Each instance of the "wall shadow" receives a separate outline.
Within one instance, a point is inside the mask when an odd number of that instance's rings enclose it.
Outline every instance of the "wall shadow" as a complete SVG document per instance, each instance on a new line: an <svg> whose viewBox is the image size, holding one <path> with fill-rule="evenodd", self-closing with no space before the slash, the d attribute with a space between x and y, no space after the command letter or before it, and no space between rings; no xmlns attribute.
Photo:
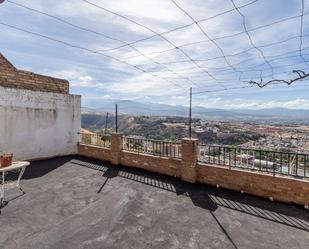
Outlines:
<svg viewBox="0 0 309 249"><path fill-rule="evenodd" d="M62 156L64 157L59 157L50 159L34 161L31 161L29 166L26 169L22 178L23 179L32 179L41 177L60 167L69 162L75 157L73 156ZM6 174L5 179L7 181L13 181L17 180L19 174L19 170L15 171L11 171Z"/></svg>
<svg viewBox="0 0 309 249"><path fill-rule="evenodd" d="M177 178L167 176L151 172L141 169L119 166L113 166L107 162L103 162L98 160L90 159L78 156L71 160L71 163L84 167L90 168L102 172L106 179L98 192L99 194L109 178L120 177L165 190L180 195L186 196L191 199L193 204L198 207L206 209L213 212L219 207L223 207L244 213L271 221L307 231L309 231L309 212L300 206L280 203L278 202L272 202L266 199L257 197L247 194L242 194L238 192L221 188L216 188L205 184L195 183L193 184L184 182Z"/></svg>
<svg viewBox="0 0 309 249"><path fill-rule="evenodd" d="M106 179L105 180L97 192L98 193L100 193L108 181L110 179L118 176L119 174L119 168L117 167L108 167L106 171L104 171L102 177L103 175Z"/></svg>

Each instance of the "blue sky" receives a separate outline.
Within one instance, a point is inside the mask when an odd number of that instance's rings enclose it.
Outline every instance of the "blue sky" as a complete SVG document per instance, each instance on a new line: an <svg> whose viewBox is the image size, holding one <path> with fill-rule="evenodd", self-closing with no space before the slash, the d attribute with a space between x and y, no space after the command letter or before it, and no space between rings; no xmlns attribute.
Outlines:
<svg viewBox="0 0 309 249"><path fill-rule="evenodd" d="M199 23L207 35L203 34L196 24L169 0L127 0L109 1L89 0L88 2L80 0L54 1L48 0L6 1L0 5L0 51L19 68L39 73L67 79L71 82L71 93L83 95L83 106L88 106L90 102L100 105L100 101L108 99L126 99L149 102L186 105L188 101L188 90L191 85L194 93L229 88L248 86L248 80L259 80L262 72L263 80L293 78L292 70L299 69L309 72L309 66L305 62L309 57L309 1L305 0L303 22L302 59L299 55L302 0L283 0L233 0L245 18L246 26L252 39L253 45L244 31L242 16L235 10L211 19ZM194 105L229 109L246 108L265 108L280 107L309 109L309 81L304 79L289 86L283 84L269 86L261 90L257 87L199 94L194 95ZM197 21L233 9L232 0L175 0ZM134 44L134 47L147 56L143 57L135 49L128 46L111 50L124 44L153 36L153 32L92 5L89 2L118 13L161 33L189 24L190 26L162 35L174 44L181 47L192 59L197 60L196 65L165 40L157 36ZM7 24L94 51L102 51L100 54L74 48L11 28L2 24ZM91 32L78 29L50 17L22 7L17 4L57 17L72 24L91 30ZM143 73L128 65L111 59L102 54L109 55L133 65L138 66L149 73ZM265 27L261 26L285 19L277 24ZM125 42L120 42L104 37L105 35ZM193 42L200 42L193 45L185 45ZM155 52L169 50L163 54ZM165 63L160 66L154 62ZM222 51L226 56L226 61L222 55ZM209 41L209 37L217 43ZM153 77L153 73L161 78Z"/></svg>

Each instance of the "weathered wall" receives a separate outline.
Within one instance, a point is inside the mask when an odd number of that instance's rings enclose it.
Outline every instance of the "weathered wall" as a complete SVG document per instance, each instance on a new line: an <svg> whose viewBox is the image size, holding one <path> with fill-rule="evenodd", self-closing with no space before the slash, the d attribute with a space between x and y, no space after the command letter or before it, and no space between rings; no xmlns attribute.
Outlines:
<svg viewBox="0 0 309 249"><path fill-rule="evenodd" d="M210 165L203 165L205 164L197 166L197 181L200 182L215 186L218 185L224 188L240 191L242 190L247 193L258 196L267 198L271 197L275 200L286 202L291 202L305 205L309 205L309 182L304 180L290 178L282 176L273 176L269 174L256 172L250 172L239 169L230 169L218 166Z"/></svg>
<svg viewBox="0 0 309 249"><path fill-rule="evenodd" d="M81 96L54 93L33 91L22 89L6 88L0 86L0 149L14 153L15 159L33 159L57 156L62 155L73 154L77 152L77 145L79 137L78 133L81 125Z"/></svg>

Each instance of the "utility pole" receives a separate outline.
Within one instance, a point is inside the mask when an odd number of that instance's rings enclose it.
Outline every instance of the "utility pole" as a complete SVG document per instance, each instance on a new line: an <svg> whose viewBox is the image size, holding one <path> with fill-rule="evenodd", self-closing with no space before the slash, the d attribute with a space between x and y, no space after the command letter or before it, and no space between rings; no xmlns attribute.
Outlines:
<svg viewBox="0 0 309 249"><path fill-rule="evenodd" d="M106 115L105 124L105 132L104 132L106 136L107 132L107 127L108 117L109 113L107 111Z"/></svg>
<svg viewBox="0 0 309 249"><path fill-rule="evenodd" d="M191 140L192 134L192 87L190 87L190 103L189 107L190 105L189 110L189 137Z"/></svg>
<svg viewBox="0 0 309 249"><path fill-rule="evenodd" d="M116 109L116 133L118 133L118 107L117 103L115 107Z"/></svg>

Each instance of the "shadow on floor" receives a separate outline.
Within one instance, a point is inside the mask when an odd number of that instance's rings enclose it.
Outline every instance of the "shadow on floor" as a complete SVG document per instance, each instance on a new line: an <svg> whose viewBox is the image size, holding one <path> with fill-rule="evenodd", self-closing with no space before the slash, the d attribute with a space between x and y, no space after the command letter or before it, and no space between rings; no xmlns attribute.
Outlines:
<svg viewBox="0 0 309 249"><path fill-rule="evenodd" d="M219 189L203 184L196 183L192 184L184 182L176 178L153 173L140 169L118 166L113 166L106 162L80 157L76 157L70 161L71 163L96 170L101 171L106 179L98 191L99 194L109 179L115 177L121 177L148 185L168 191L172 192L178 195L183 195L189 197L195 206L206 209L210 211L215 211L219 206L231 209L261 218L286 225L307 231L309 231L309 212L302 207L294 205L289 205L276 202L272 202L266 199L256 197L246 194L242 194L238 192L219 188Z"/></svg>
<svg viewBox="0 0 309 249"><path fill-rule="evenodd" d="M118 176L119 174L119 168L117 167L108 167L104 172L102 176L104 176L106 179L105 180L98 191L96 192L99 193L100 193L108 181L110 179Z"/></svg>
<svg viewBox="0 0 309 249"><path fill-rule="evenodd" d="M60 157L49 159L44 160L32 161L30 164L26 169L24 175L23 173L22 179L32 179L41 177L62 166L66 163L71 161L74 157L75 156L62 156L64 157ZM17 171L11 171L6 173L5 180L5 182L9 182L16 181L18 178L20 170L15 170ZM21 197L25 194L22 189L22 193L9 199L4 202L7 204L12 201ZM0 180L0 185L2 182L2 180ZM2 206L0 209L1 212L1 210Z"/></svg>
<svg viewBox="0 0 309 249"><path fill-rule="evenodd" d="M30 165L26 170L24 174L23 179L28 179L37 178L41 177L58 168L62 166L66 163L71 161L74 157L72 156L62 156L64 157L60 157L49 159L37 161L32 161Z"/></svg>
<svg viewBox="0 0 309 249"><path fill-rule="evenodd" d="M66 163L71 161L74 157L72 156L62 156L64 157L60 157L49 159L36 161L32 161L30 162L30 166L27 167L24 174L23 175L22 179L28 179L39 178L62 166ZM19 174L19 170L15 171L11 171L7 173L6 178L5 176L6 181L13 181L17 180Z"/></svg>

